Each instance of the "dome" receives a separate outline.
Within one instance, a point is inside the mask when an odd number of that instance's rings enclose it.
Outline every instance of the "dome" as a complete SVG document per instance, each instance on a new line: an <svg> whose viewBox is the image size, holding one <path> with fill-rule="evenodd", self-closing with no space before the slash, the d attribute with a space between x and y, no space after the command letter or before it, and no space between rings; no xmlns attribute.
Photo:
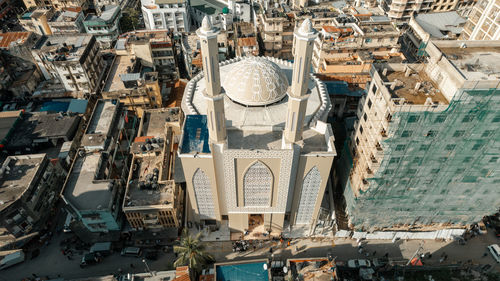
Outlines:
<svg viewBox="0 0 500 281"><path fill-rule="evenodd" d="M232 100L241 104L252 106L261 106L271 104L280 100L285 96L289 85L287 78L278 65L264 58L258 57L248 57L234 64L228 75L222 84L225 90L226 95Z"/></svg>

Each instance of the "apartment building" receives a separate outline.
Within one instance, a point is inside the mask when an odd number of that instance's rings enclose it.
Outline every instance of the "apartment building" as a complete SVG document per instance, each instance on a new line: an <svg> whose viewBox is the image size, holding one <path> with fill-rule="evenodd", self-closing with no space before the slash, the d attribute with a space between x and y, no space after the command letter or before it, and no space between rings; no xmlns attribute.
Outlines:
<svg viewBox="0 0 500 281"><path fill-rule="evenodd" d="M119 23L121 16L121 11L120 6L114 5L109 5L107 6L103 6L99 15L92 14L88 14L83 22L83 24L86 33L94 35L96 39L100 42L103 48L108 48L112 47L112 43L117 39L120 34L120 30Z"/></svg>
<svg viewBox="0 0 500 281"><path fill-rule="evenodd" d="M400 47L398 40L401 32L392 25L388 18L379 16L371 16L366 20L361 20L351 17L334 18L334 25L326 25L322 26L320 33L314 44L312 65L315 72L321 73L336 72L331 66L340 63L346 63L353 66L363 67L364 62L385 61L389 61L395 58L401 58Z"/></svg>
<svg viewBox="0 0 500 281"><path fill-rule="evenodd" d="M40 230L45 227L47 222L51 217L51 210L56 202L58 197L59 192L65 177L66 173L56 161L50 161L45 154L28 154L26 155L7 156L0 168L0 188L2 191L0 194L0 224L3 230L0 236L2 239L1 247L7 249L14 249L22 246L34 237L33 233Z"/></svg>
<svg viewBox="0 0 500 281"><path fill-rule="evenodd" d="M73 161L60 196L66 204L66 209L73 215L77 222L79 231L74 231L78 235L82 235L96 233L98 238L100 233L118 232L121 227L121 208L123 197L125 180L128 172L128 148L130 144L130 139L134 132L132 117L129 117L121 104L115 100L99 100L95 105L92 115L81 141L81 147Z"/></svg>
<svg viewBox="0 0 500 281"><path fill-rule="evenodd" d="M180 77L176 63L175 55L176 51L174 43L171 38L172 34L170 30L141 30L137 31L129 32L121 36L115 47L115 53L118 55L131 55L136 57L143 66L152 68L157 73L160 80L164 83L175 81Z"/></svg>
<svg viewBox="0 0 500 281"><path fill-rule="evenodd" d="M175 32L190 32L190 15L188 9L188 2L184 0L141 0L141 8L146 29L153 30L163 29L172 30Z"/></svg>
<svg viewBox="0 0 500 281"><path fill-rule="evenodd" d="M431 10L434 12L440 12L455 11L460 15L464 17L467 17L471 11L473 7L477 2L477 0L437 0L432 3Z"/></svg>
<svg viewBox="0 0 500 281"><path fill-rule="evenodd" d="M20 17L19 21L25 30L37 33L37 34L41 35L72 34L84 32L83 24L84 16L81 9L68 9L56 10L51 7L46 8L40 8L27 12Z"/></svg>
<svg viewBox="0 0 500 281"><path fill-rule="evenodd" d="M262 6L258 10L259 23L258 27L262 40L264 49L263 52L265 56L275 57L283 59L293 59L292 49L293 47L293 31L295 27L292 15L285 14L283 8L275 9L266 9Z"/></svg>
<svg viewBox="0 0 500 281"><path fill-rule="evenodd" d="M463 31L460 37L461 40L500 40L500 2L493 0L480 0L473 8L464 27Z"/></svg>
<svg viewBox="0 0 500 281"><path fill-rule="evenodd" d="M101 80L104 75L105 63L99 52L100 47L94 36L83 34L59 35L43 36L32 49L32 53L38 66L46 80L55 79L61 83L66 91L80 91L89 94L94 93L100 89Z"/></svg>
<svg viewBox="0 0 500 281"><path fill-rule="evenodd" d="M387 0L383 0L380 5L387 13L390 18L399 21L405 21L409 19L412 14L435 12L442 12L457 11L462 17L467 17L477 0L416 0L418 1L400 0L395 1Z"/></svg>
<svg viewBox="0 0 500 281"><path fill-rule="evenodd" d="M123 210L131 226L137 230L159 231L168 228L179 228L182 224L183 203L184 195L179 185L175 183L173 176L175 167L175 157L182 120L182 113L180 108L165 108L159 109L147 110L142 114L137 136L131 146L133 157L131 168L129 173L123 206Z"/></svg>
<svg viewBox="0 0 500 281"><path fill-rule="evenodd" d="M38 8L47 8L45 9L53 8L57 10L68 9L75 9L80 11L89 9L89 1L85 0L23 0L24 6L25 4L26 9L30 10Z"/></svg>
<svg viewBox="0 0 500 281"><path fill-rule="evenodd" d="M369 71L372 79L368 87L366 96L361 99L354 130L339 162L350 169L344 173L347 182L344 191L350 226L356 229L437 229L452 226L465 226L479 221L486 215L496 213L500 204L498 162L500 155L498 148L498 129L500 118L498 108L500 88L499 42L466 41L430 41L425 50L428 56L426 62L421 64L388 64L375 66ZM380 217L379 212L383 209L385 213Z"/></svg>

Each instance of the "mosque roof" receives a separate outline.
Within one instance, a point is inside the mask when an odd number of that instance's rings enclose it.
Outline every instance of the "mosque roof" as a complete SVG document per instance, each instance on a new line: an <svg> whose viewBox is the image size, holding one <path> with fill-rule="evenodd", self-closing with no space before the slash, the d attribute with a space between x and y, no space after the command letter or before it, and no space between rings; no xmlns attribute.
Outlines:
<svg viewBox="0 0 500 281"><path fill-rule="evenodd" d="M277 64L261 57L247 57L233 65L229 75L223 80L222 85L225 90L226 95L232 100L243 105L252 106L260 106L272 104L284 98L286 95L289 84L286 76Z"/></svg>

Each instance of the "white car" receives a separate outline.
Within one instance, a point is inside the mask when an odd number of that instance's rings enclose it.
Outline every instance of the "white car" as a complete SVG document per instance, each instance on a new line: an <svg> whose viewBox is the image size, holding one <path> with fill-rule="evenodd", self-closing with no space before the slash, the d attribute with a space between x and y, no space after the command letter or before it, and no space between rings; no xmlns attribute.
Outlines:
<svg viewBox="0 0 500 281"><path fill-rule="evenodd" d="M347 264L349 268L370 267L371 267L371 264L369 260L363 259L355 259L353 260L349 260Z"/></svg>
<svg viewBox="0 0 500 281"><path fill-rule="evenodd" d="M490 252L497 263L500 263L500 248L498 244L493 244L487 247Z"/></svg>

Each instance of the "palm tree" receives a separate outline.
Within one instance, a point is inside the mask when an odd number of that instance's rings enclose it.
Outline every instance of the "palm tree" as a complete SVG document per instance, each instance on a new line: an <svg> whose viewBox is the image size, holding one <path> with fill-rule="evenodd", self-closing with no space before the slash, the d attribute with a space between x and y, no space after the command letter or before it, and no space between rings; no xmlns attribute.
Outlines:
<svg viewBox="0 0 500 281"><path fill-rule="evenodd" d="M179 246L174 246L174 252L178 254L178 257L174 264L175 267L188 265L191 270L196 272L200 271L203 265L214 261L214 258L209 254L205 252L205 246L201 242L201 232L194 236L189 235L187 228L184 228Z"/></svg>

